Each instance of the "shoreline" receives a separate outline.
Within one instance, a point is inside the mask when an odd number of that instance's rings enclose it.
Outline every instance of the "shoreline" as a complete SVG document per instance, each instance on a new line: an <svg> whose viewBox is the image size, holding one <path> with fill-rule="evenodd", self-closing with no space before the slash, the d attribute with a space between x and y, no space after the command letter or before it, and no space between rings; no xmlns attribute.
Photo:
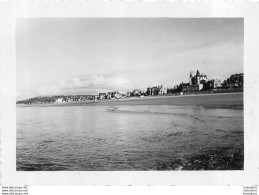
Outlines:
<svg viewBox="0 0 259 195"><path fill-rule="evenodd" d="M161 105L196 106L201 106L209 108L209 107L216 108L243 109L243 92L237 92L233 93L200 94L180 95L174 95L152 96L145 96L142 98L136 97L132 97L123 99L109 100L88 101L72 102L62 103L40 104L20 105L16 105L16 107L41 107L74 106L90 106L101 105L105 106L114 105ZM225 98L221 98L225 96Z"/></svg>

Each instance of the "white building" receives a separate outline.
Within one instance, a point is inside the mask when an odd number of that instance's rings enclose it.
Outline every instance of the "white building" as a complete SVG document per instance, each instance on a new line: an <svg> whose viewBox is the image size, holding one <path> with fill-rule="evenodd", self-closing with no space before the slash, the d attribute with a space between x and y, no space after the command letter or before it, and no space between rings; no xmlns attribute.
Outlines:
<svg viewBox="0 0 259 195"><path fill-rule="evenodd" d="M63 102L63 98L58 98L57 100L56 98L56 103L62 103Z"/></svg>

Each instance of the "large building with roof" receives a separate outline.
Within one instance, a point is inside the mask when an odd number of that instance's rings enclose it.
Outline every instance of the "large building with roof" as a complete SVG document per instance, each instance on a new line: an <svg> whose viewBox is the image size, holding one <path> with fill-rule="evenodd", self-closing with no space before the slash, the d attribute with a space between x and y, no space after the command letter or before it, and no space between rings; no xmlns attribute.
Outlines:
<svg viewBox="0 0 259 195"><path fill-rule="evenodd" d="M193 71L190 71L189 82L190 83L185 83L183 86L183 90L181 90L185 93L188 93L197 92L203 89L203 85L207 82L207 75L206 75L202 73L201 75L198 69L195 75Z"/></svg>
<svg viewBox="0 0 259 195"><path fill-rule="evenodd" d="M242 73L238 74L234 74L230 76L231 77L227 79L227 82L230 88L238 88L243 87L244 79L243 80L244 74Z"/></svg>

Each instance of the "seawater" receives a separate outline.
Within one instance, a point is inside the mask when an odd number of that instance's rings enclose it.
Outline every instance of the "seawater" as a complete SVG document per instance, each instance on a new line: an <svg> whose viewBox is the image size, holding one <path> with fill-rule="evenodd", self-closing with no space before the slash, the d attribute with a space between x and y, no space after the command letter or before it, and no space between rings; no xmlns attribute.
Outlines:
<svg viewBox="0 0 259 195"><path fill-rule="evenodd" d="M206 108L199 106L150 105L115 105L73 106L31 107L17 107L17 150L16 154L18 171L56 171L60 170L75 171L102 171L107 170L111 171L134 170L168 170L193 169L214 169L213 165L208 168L208 163L213 163L212 158L218 158L214 164L215 168L227 169L233 169L224 158L234 158L235 151L239 151L243 156L244 144L243 110L215 108ZM197 161L199 166L191 166Z"/></svg>

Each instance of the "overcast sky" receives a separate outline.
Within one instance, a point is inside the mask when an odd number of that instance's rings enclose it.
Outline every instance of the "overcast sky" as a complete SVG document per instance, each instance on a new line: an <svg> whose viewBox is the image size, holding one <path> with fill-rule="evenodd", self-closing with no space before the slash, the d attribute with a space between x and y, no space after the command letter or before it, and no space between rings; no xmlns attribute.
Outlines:
<svg viewBox="0 0 259 195"><path fill-rule="evenodd" d="M211 78L218 76L224 79L228 78L231 74L243 72L243 19L180 19L160 18L102 19L56 18L40 19L16 19L16 49L17 100L38 96L47 95L90 94L96 94L100 92L133 90L137 88L144 89L150 86L156 86L162 84L166 87L171 87L182 82L188 82L189 72L198 70Z"/></svg>

